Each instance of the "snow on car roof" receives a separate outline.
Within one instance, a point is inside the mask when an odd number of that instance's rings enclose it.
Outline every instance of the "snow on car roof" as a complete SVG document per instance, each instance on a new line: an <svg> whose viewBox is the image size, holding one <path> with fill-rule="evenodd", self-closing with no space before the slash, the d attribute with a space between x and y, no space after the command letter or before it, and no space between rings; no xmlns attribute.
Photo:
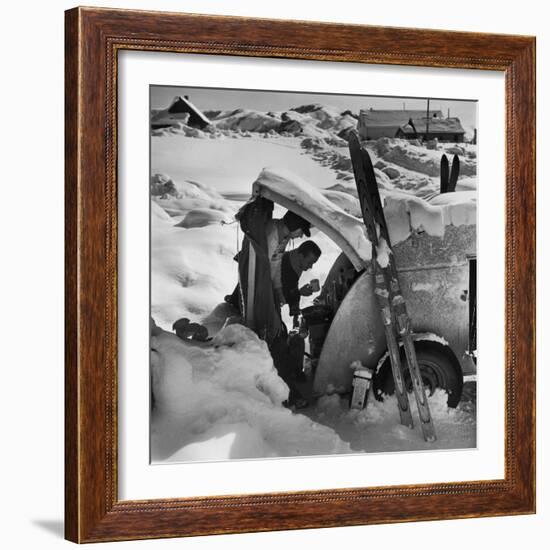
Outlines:
<svg viewBox="0 0 550 550"><path fill-rule="evenodd" d="M372 257L372 247L362 220L347 213L323 195L321 191L291 172L282 169L264 168L253 185L253 194L264 197L300 215L329 237L338 245L358 271L362 270ZM428 202L422 198L403 192L393 190L381 192L391 243L395 245L407 239L412 232L421 230L432 236L444 238L446 226L476 225L476 192L463 192L451 193L435 197Z"/></svg>
<svg viewBox="0 0 550 550"><path fill-rule="evenodd" d="M255 182L253 188L253 195L264 197L300 215L325 234L339 246L351 262L356 270L361 271L371 259L372 246L368 238L363 221L347 213L324 196L321 191L291 172L282 169L264 168Z"/></svg>
<svg viewBox="0 0 550 550"><path fill-rule="evenodd" d="M394 191L382 193L384 197L384 211L392 245L394 245L407 239L411 232L421 230L432 236L445 238L446 226L477 225L477 193L472 191L448 193L436 196L428 201L422 198Z"/></svg>

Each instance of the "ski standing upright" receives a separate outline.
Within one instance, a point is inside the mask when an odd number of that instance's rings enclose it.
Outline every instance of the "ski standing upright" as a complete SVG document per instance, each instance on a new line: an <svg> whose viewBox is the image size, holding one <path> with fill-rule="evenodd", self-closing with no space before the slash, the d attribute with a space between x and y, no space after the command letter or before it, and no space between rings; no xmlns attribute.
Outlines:
<svg viewBox="0 0 550 550"><path fill-rule="evenodd" d="M412 428L413 422L402 367L399 346L399 338L403 346L415 396L424 439L430 442L436 439L435 430L422 380L412 337L411 322L407 312L406 304L401 292L395 260L374 171L368 152L361 147L358 135L354 132L349 133L349 149L363 218L369 239L373 247L372 263L374 271L375 293L383 321L398 403L401 423Z"/></svg>

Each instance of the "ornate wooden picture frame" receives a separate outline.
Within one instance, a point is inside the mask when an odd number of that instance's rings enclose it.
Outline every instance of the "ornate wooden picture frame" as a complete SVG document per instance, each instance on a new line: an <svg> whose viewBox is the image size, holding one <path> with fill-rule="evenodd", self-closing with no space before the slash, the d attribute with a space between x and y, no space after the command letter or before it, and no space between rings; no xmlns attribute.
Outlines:
<svg viewBox="0 0 550 550"><path fill-rule="evenodd" d="M87 8L76 8L66 12L66 271L66 391L65 395L66 479L66 538L75 543L370 524L535 513L535 41L534 37L227 17ZM210 54L428 67L463 68L504 72L506 112L505 379L505 478L451 483L306 491L283 493L130 501L118 500L117 276L117 59L121 50L159 51L185 54Z"/></svg>

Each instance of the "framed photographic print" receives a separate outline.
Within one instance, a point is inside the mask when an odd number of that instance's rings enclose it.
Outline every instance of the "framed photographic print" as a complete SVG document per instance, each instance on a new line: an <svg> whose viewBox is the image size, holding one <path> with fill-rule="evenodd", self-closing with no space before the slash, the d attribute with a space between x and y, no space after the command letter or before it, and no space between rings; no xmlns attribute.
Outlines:
<svg viewBox="0 0 550 550"><path fill-rule="evenodd" d="M535 320L535 107L534 38L526 37L86 8L66 12L66 537L75 543L531 513L535 505Z"/></svg>

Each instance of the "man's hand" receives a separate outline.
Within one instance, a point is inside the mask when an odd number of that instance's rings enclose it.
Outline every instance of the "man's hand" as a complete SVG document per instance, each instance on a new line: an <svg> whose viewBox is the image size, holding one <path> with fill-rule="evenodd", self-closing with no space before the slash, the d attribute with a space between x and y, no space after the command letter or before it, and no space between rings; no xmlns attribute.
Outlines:
<svg viewBox="0 0 550 550"><path fill-rule="evenodd" d="M312 288L310 284L307 284L305 285L299 289L299 292L301 296L311 296L313 292Z"/></svg>

